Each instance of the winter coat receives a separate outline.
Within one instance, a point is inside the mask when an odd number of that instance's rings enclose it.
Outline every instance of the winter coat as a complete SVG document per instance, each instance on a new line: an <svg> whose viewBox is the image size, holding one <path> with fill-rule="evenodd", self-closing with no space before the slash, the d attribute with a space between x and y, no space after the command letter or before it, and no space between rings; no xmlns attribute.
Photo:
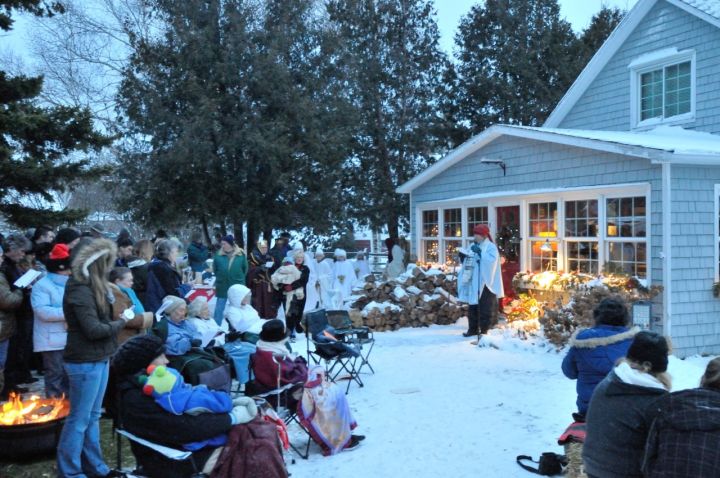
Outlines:
<svg viewBox="0 0 720 478"><path fill-rule="evenodd" d="M640 329L634 328L630 330L621 326L599 325L592 328L577 331L571 338L569 342L570 348L562 363L562 371L569 379L577 379L577 406L580 414L586 414L589 403L596 386L603 380L616 364L619 359L625 356L633 338Z"/></svg>
<svg viewBox="0 0 720 478"><path fill-rule="evenodd" d="M485 286L498 298L504 297L504 293L499 254L497 247L494 243L487 239L480 244L473 243L471 247L472 252L473 266L472 279L468 282L458 284L458 299L463 302L473 305L477 305L482 292Z"/></svg>
<svg viewBox="0 0 720 478"><path fill-rule="evenodd" d="M645 444L651 424L657 415L663 398L668 395L667 390L631 384L622 381L614 369L596 388L591 400L587 416L587 434L583 449L583 460L587 475L605 478L642 478L641 468Z"/></svg>
<svg viewBox="0 0 720 478"><path fill-rule="evenodd" d="M192 242L188 247L187 252L188 260L188 264L191 268L193 272L204 272L207 267L207 260L209 257L208 247L201 243Z"/></svg>
<svg viewBox="0 0 720 478"><path fill-rule="evenodd" d="M132 287L143 306L147 309L147 280L149 265L144 259L137 258L133 258L127 262L132 273L134 282Z"/></svg>
<svg viewBox="0 0 720 478"><path fill-rule="evenodd" d="M236 245L232 252L226 255L222 250L215 254L213 261L213 271L216 277L215 286L217 298L227 298L230 286L237 284L245 284L248 267L247 257L242 249Z"/></svg>
<svg viewBox="0 0 720 478"><path fill-rule="evenodd" d="M155 443L178 449L185 443L205 440L229 432L232 426L229 413L193 415L177 415L166 411L159 406L152 397L143 394L137 377L129 376L122 379L118 386L121 406L120 413L123 429L139 437ZM194 473L191 461L178 461L170 459L152 449L131 442L132 451L139 466L143 468L144 475L154 478L190 478ZM193 453L193 460L198 468L202 469L215 448L208 447Z"/></svg>
<svg viewBox="0 0 720 478"><path fill-rule="evenodd" d="M153 326L153 314L150 312L145 312L139 313L135 310L135 317L126 323L125 327L118 332L117 340L119 345L136 335L144 334ZM112 290L115 301L112 305L114 317L118 317L128 308L135 308L131 298L119 287L113 287Z"/></svg>
<svg viewBox="0 0 720 478"><path fill-rule="evenodd" d="M169 295L174 296L181 297L181 293L182 279L180 274L170 262L166 260L155 260L149 264L148 270L147 287L147 291L145 307L148 311L156 312L161 305L164 298Z"/></svg>
<svg viewBox="0 0 720 478"><path fill-rule="evenodd" d="M259 317L258 312L253 308L251 304L242 304L243 299L251 292L245 285L237 284L230 287L228 291L228 300L224 314L225 319L227 320L234 330L240 333L246 333L259 334L265 321Z"/></svg>
<svg viewBox="0 0 720 478"><path fill-rule="evenodd" d="M700 388L672 393L663 401L660 413L653 424L647 442L643 470L646 478L699 478L720 476L720 391Z"/></svg>
<svg viewBox="0 0 720 478"><path fill-rule="evenodd" d="M200 335L192 324L186 320L176 323L164 317L164 319L167 323L167 328L168 332L166 340L166 354L176 356L185 355L192 347L193 340L201 340Z"/></svg>
<svg viewBox="0 0 720 478"><path fill-rule="evenodd" d="M276 426L258 417L246 424L232 427L228 439L228 443L221 454L210 478L233 478L242 477L273 478L287 478L288 474L283 460Z"/></svg>
<svg viewBox="0 0 720 478"><path fill-rule="evenodd" d="M23 299L23 294L21 290L11 286L5 274L0 271L0 342L7 340L14 335L16 328L16 324L15 311L21 306Z"/></svg>
<svg viewBox="0 0 720 478"><path fill-rule="evenodd" d="M252 367L255 379L262 386L272 389L277 388L278 384L278 366L273 359L273 352L264 350L258 348L252 359ZM307 379L308 370L307 363L303 357L298 357L293 359L289 356L285 356L280 362L280 386L297 383L304 383Z"/></svg>
<svg viewBox="0 0 720 478"><path fill-rule="evenodd" d="M109 297L108 301L107 312L103 312L100 305L96 303L92 289L82 271L82 265L104 245L92 242L80 249L73 261L72 274L66 285L63 301L63 310L67 326L67 341L64 353L64 361L72 363L78 363L102 361L109 358L117 349L117 333L126 326L123 319L113 320Z"/></svg>
<svg viewBox="0 0 720 478"><path fill-rule="evenodd" d="M33 342L33 348L35 352L40 352L64 350L67 339L67 326L63 311L63 297L69 276L51 273L44 277L33 286L31 294L31 302L34 313Z"/></svg>

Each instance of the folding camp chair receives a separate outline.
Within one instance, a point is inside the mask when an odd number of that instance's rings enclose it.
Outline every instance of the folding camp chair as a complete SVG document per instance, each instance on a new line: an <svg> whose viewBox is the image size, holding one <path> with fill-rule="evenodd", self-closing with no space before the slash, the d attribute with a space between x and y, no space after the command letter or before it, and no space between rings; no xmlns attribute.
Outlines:
<svg viewBox="0 0 720 478"><path fill-rule="evenodd" d="M288 427L294 421L307 436L307 441L304 446L305 452L301 451L302 447L298 447L290 441L290 447L303 459L308 459L311 440L310 434L300 421L297 414L297 407L292 407L288 406L290 393L293 388L305 385L302 383L293 383L281 385L281 362L274 354L273 359L278 368L276 388L268 390L253 380L247 383L246 394L250 396L257 401L264 400L275 409L279 417L281 417ZM250 374L252 377L252 366L254 355L250 358Z"/></svg>
<svg viewBox="0 0 720 478"><path fill-rule="evenodd" d="M338 333L342 335L345 343L356 345L361 355L361 359L362 363L358 369L358 373L361 373L363 367L367 366L374 375L374 369L369 362L369 357L373 349L375 342L373 332L370 328L365 326L359 327L355 327L352 323L348 310L330 310L326 312L328 322Z"/></svg>
<svg viewBox="0 0 720 478"><path fill-rule="evenodd" d="M358 344L346 343L342 341L342 337L333 337L338 340L326 339L326 332L329 325L325 309L317 309L303 314L303 324L305 332L308 361L317 364L324 361L327 377L334 382L344 371L348 376L348 384L346 390L347 395L352 382L356 382L361 388L365 385L360 377L357 362L362 356L358 348ZM310 343L314 345L314 350L310 350Z"/></svg>

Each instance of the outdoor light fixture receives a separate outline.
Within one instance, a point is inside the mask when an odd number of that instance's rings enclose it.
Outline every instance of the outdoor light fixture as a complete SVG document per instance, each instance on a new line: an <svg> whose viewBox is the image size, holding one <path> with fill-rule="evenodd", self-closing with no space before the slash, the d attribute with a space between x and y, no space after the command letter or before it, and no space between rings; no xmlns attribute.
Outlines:
<svg viewBox="0 0 720 478"><path fill-rule="evenodd" d="M632 304L632 312L633 324L639 327L644 330L648 330L650 326L651 308L651 302L647 301L639 301Z"/></svg>
<svg viewBox="0 0 720 478"><path fill-rule="evenodd" d="M503 176L506 176L506 165L504 161L499 159L483 158L481 158L480 162L484 164L496 164L500 166L503 171Z"/></svg>
<svg viewBox="0 0 720 478"><path fill-rule="evenodd" d="M552 252L552 247L549 241L549 239L545 239L547 240L541 245L540 250L543 252Z"/></svg>

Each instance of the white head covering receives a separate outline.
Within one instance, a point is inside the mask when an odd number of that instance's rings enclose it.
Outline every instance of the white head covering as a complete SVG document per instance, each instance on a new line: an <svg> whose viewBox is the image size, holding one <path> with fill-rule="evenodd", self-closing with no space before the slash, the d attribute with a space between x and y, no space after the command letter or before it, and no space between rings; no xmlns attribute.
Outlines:
<svg viewBox="0 0 720 478"><path fill-rule="evenodd" d="M334 256L337 257L343 257L347 258L347 254L345 250L340 248L339 248L334 251Z"/></svg>
<svg viewBox="0 0 720 478"><path fill-rule="evenodd" d="M296 241L292 246L293 251L301 250L304 251L304 246L301 241Z"/></svg>
<svg viewBox="0 0 720 478"><path fill-rule="evenodd" d="M323 249L321 245L318 245L316 248L314 255L316 256L323 255L323 256L325 255Z"/></svg>

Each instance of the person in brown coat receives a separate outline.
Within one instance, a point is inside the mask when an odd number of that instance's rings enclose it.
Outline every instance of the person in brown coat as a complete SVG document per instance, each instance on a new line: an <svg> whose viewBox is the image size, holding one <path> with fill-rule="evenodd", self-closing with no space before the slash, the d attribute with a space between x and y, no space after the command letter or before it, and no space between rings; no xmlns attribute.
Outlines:
<svg viewBox="0 0 720 478"><path fill-rule="evenodd" d="M15 332L16 327L15 310L19 308L23 301L23 295L22 290L16 288L12 289L5 275L6 274L0 273L0 392L4 387L4 371L8 350L9 340ZM2 247L0 247L0 266L2 265L4 257Z"/></svg>

